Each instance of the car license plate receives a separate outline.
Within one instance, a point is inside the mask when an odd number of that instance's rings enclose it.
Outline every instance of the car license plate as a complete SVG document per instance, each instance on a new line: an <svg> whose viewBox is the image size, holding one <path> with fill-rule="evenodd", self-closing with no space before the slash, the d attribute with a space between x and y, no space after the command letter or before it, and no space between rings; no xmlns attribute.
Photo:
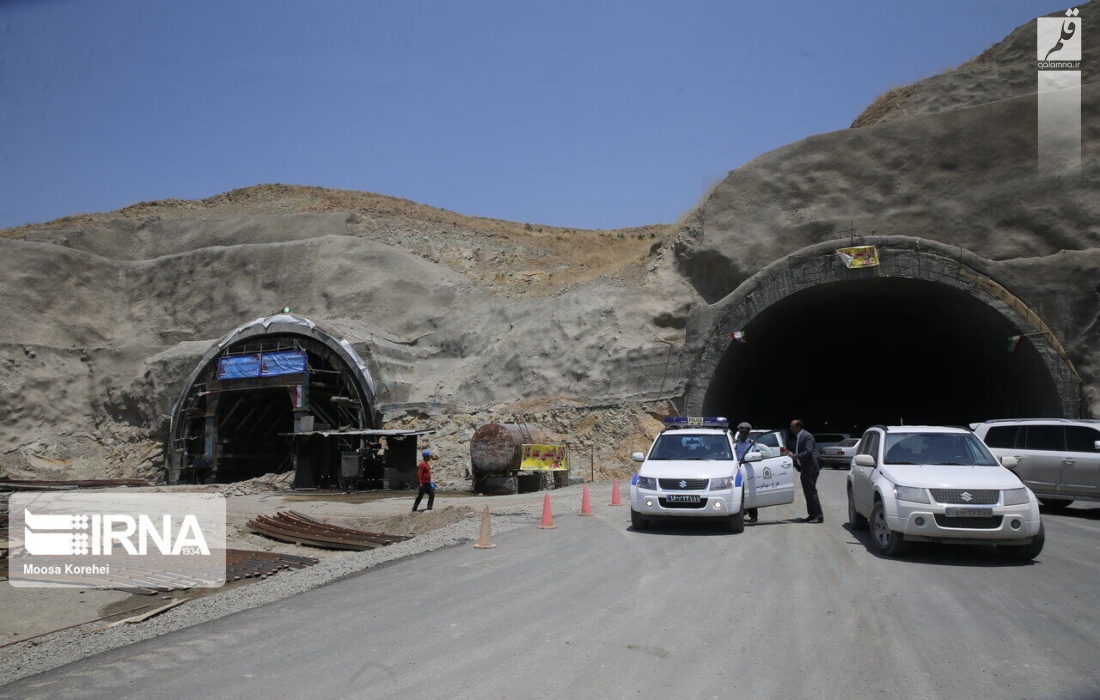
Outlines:
<svg viewBox="0 0 1100 700"><path fill-rule="evenodd" d="M949 507L944 509L946 517L992 517L992 509L988 508L969 508Z"/></svg>
<svg viewBox="0 0 1100 700"><path fill-rule="evenodd" d="M670 494L666 496L667 501L678 503L699 503L701 498L697 495L674 494Z"/></svg>

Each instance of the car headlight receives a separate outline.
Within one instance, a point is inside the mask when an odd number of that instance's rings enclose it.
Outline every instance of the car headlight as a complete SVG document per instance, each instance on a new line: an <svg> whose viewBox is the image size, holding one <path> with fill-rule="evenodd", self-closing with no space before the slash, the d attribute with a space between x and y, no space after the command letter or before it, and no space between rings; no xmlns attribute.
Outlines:
<svg viewBox="0 0 1100 700"><path fill-rule="evenodd" d="M639 488L651 490L656 490L657 486L656 478L639 476L636 485Z"/></svg>
<svg viewBox="0 0 1100 700"><path fill-rule="evenodd" d="M718 490L729 490L732 486L732 477L723 477L721 478L711 479L709 488L713 491Z"/></svg>
<svg viewBox="0 0 1100 700"><path fill-rule="evenodd" d="M897 499L911 502L926 503L930 502L928 497L927 490L923 488L895 485L894 492Z"/></svg>
<svg viewBox="0 0 1100 700"><path fill-rule="evenodd" d="M1027 504L1029 500L1026 488L1020 488L1016 489L1006 490L1003 493L1003 504L1006 506Z"/></svg>

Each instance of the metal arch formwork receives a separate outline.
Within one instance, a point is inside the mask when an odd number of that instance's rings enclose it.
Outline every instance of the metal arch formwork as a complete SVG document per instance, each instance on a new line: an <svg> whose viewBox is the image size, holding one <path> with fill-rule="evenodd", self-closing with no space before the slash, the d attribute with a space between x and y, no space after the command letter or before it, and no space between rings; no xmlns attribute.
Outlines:
<svg viewBox="0 0 1100 700"><path fill-rule="evenodd" d="M365 362L348 341L304 317L283 313L256 319L231 331L207 350L186 379L172 410L167 453L168 481L240 480L272 471L279 472L294 469L297 479L304 469L321 476L338 474L338 465L325 465L319 470L304 463L337 459L330 455L308 452L305 440L291 440L282 435L328 429L373 430L380 419L376 409L374 380ZM300 352L305 358L305 365L268 376L219 376L219 361L236 357L279 352Z"/></svg>
<svg viewBox="0 0 1100 700"><path fill-rule="evenodd" d="M889 278L904 278L932 282L964 292L1004 317L1020 334L1031 340L1057 391L1064 416L1079 416L1083 408L1083 382L1062 344L1053 331L1027 303L983 271L988 263L967 250L925 239L897 236L866 236L859 238L858 245L877 246L880 260L877 265L850 269L836 256L836 250L852 244L846 240L825 242L804 248L776 261L759 271L713 307L710 333L688 382L684 397L684 410L687 415L699 415L705 411L706 394L724 356L737 339L739 332L764 311L794 294L832 283Z"/></svg>

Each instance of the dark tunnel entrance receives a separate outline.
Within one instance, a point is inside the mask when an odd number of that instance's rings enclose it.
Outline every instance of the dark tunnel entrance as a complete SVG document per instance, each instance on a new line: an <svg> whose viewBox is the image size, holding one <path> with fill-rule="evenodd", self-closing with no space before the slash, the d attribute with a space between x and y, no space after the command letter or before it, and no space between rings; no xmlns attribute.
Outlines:
<svg viewBox="0 0 1100 700"><path fill-rule="evenodd" d="M285 472L292 467L287 434L293 432L294 422L291 391L286 388L263 388L254 390L224 391L218 401L216 426L218 438L218 480L223 481L238 481L268 474Z"/></svg>
<svg viewBox="0 0 1100 700"><path fill-rule="evenodd" d="M703 401L703 414L727 415L732 421L748 420L756 426L783 428L791 418L801 417L811 431L858 433L872 424L966 424L996 417L1063 416L1063 402L1049 369L1030 337L1012 347L1012 338L1021 334L1011 320L972 294L952 286L914 278L876 277L819 284L794 293L768 306L744 325L744 342L732 342L716 366Z"/></svg>

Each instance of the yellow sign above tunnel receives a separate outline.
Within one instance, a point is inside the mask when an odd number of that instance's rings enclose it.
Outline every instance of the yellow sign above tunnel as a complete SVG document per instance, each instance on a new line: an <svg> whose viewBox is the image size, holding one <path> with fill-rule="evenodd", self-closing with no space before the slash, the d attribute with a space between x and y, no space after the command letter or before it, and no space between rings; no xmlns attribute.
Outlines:
<svg viewBox="0 0 1100 700"><path fill-rule="evenodd" d="M876 246L872 245L860 246L837 249L836 253L848 268L859 268L879 265L879 259Z"/></svg>

